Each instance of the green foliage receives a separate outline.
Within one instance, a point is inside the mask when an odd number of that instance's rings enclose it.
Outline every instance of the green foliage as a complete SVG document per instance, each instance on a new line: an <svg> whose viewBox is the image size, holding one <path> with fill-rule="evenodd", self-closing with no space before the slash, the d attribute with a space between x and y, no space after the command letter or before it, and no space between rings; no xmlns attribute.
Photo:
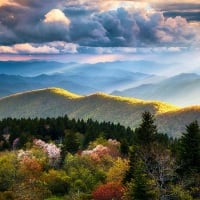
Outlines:
<svg viewBox="0 0 200 200"><path fill-rule="evenodd" d="M179 200L198 200L200 196L199 150L199 127L196 121L187 126L187 130L179 140L170 139L165 135L157 134L157 127L154 122L154 115L146 111L142 116L142 122L136 130L136 136L130 128L126 128L118 124L103 122L99 123L90 119L85 122L81 120L70 119L66 116L57 118L37 119L12 119L10 118L0 121L0 143L6 141L6 145L1 146L2 150L7 148L7 151L0 151L0 200L84 200L101 199L152 200L165 199L169 197ZM49 165L49 155L57 155L57 157L51 157L53 162L58 157L58 165ZM175 172L177 162L181 166L182 176L178 176ZM60 162L60 148L58 153L58 146L62 148L62 162ZM97 196L91 196L96 192ZM124 196L122 197L122 187Z"/></svg>
<svg viewBox="0 0 200 200"><path fill-rule="evenodd" d="M94 164L90 158L88 157L82 157L78 155L75 155L67 154L64 164L64 169L65 169L68 176L69 176L70 180L69 185L70 183L70 191L73 192L79 192L90 193L97 184L105 180L105 174L100 169L96 168Z"/></svg>
<svg viewBox="0 0 200 200"><path fill-rule="evenodd" d="M139 158L135 149L131 149L133 150L130 152L129 164L129 168L126 172L123 180L124 183L130 182L134 177L134 175L136 168L136 164Z"/></svg>
<svg viewBox="0 0 200 200"><path fill-rule="evenodd" d="M72 153L76 153L80 147L80 145L81 141L78 140L78 136L77 133L72 132L74 131L69 130L65 130L65 135L63 141L63 151L66 152Z"/></svg>
<svg viewBox="0 0 200 200"><path fill-rule="evenodd" d="M194 121L186 127L186 133L183 133L183 135L180 140L179 160L180 166L180 171L187 174L193 171L198 171L196 172L200 173L200 129L197 121Z"/></svg>
<svg viewBox="0 0 200 200"><path fill-rule="evenodd" d="M144 163L140 160L139 159L135 165L134 177L128 185L128 194L129 200L157 200L158 198L158 192L155 187L155 183L154 180L149 178L147 173L145 172L145 168Z"/></svg>
<svg viewBox="0 0 200 200"><path fill-rule="evenodd" d="M153 142L155 141L157 133L157 128L155 124L154 123L154 117L151 113L146 111L142 115L142 122L136 130L135 129L136 135L136 140L138 144L143 145L148 145Z"/></svg>
<svg viewBox="0 0 200 200"><path fill-rule="evenodd" d="M68 193L69 189L69 180L70 178L66 175L65 171L61 170L56 170L52 169L47 172L46 172L42 175L42 179L45 183L46 184L48 189L50 190L53 195L63 195L67 193Z"/></svg>
<svg viewBox="0 0 200 200"><path fill-rule="evenodd" d="M5 191L9 189L12 185L14 181L16 174L16 167L17 169L16 163L17 165L16 155L13 153L8 152L3 154L1 152L0 155L0 191Z"/></svg>
<svg viewBox="0 0 200 200"><path fill-rule="evenodd" d="M174 186L172 189L172 195L178 200L193 200L192 195L191 197L190 192L184 189L180 186Z"/></svg>
<svg viewBox="0 0 200 200"><path fill-rule="evenodd" d="M130 128L126 128L118 124L116 125L112 123L106 122L99 122L89 119L85 122L82 120L69 119L66 116L62 117L55 118L37 119L16 119L8 118L0 121L0 135L4 135L8 136L7 144L1 147L5 149L13 149L13 143L18 137L20 146L18 144L15 148L25 147L32 142L33 138L37 138L41 139L45 141L53 140L62 145L64 154L67 151L74 153L80 148L86 147L90 142L95 140L101 135L106 139L113 138L119 141L123 138L129 137L128 138L132 137L133 132Z"/></svg>

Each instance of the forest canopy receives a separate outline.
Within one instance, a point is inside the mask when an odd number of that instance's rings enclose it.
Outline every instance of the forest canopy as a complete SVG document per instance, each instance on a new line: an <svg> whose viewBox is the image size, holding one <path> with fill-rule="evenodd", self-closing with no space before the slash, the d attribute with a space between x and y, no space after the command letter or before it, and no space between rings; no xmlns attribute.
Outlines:
<svg viewBox="0 0 200 200"><path fill-rule="evenodd" d="M150 112L145 112L141 115L142 120L138 127L134 130L124 127L119 124L115 124L108 122L99 122L88 119L87 121L70 119L67 116L55 118L37 119L15 119L9 118L0 120L0 200L6 200L10 199L21 200L29 199L46 200L66 200L70 199L79 200L108 200L112 199L117 200L150 200L167 199L194 200L200 198L200 129L197 121L191 122L191 124L187 125L185 131L179 139L170 138L166 135L158 132L154 117Z"/></svg>

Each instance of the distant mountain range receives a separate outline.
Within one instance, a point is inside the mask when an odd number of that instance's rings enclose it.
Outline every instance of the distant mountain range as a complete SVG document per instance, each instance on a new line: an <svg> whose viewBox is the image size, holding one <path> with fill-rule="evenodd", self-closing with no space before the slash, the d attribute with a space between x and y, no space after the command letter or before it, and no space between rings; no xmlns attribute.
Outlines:
<svg viewBox="0 0 200 200"><path fill-rule="evenodd" d="M66 77L60 74L49 75L45 75L45 74L34 77L25 77L17 75L10 75L0 74L0 97L2 97L17 93L17 92L21 92L29 90L38 89L49 87L61 87L72 91L77 93L84 94L95 92L96 90L87 86L82 85L75 83L72 81L68 81Z"/></svg>
<svg viewBox="0 0 200 200"><path fill-rule="evenodd" d="M117 91L112 92L113 95L127 96L131 97L140 98L148 100L158 100L167 102L181 106L192 105L196 105L200 104L200 75L194 74L180 74L178 75L173 77L167 78L159 82L152 84L142 84L139 86L130 88L125 90Z"/></svg>
<svg viewBox="0 0 200 200"><path fill-rule="evenodd" d="M57 72L58 69L61 69L67 65L67 64L57 62L49 61L41 61L32 60L28 61L0 61L0 74L14 75L27 76L37 76L41 74L48 74ZM71 65L71 63L68 64Z"/></svg>
<svg viewBox="0 0 200 200"><path fill-rule="evenodd" d="M92 64L86 63L84 64L73 62L64 63L52 61L32 60L28 60L30 61L0 61L0 74L16 75L27 76L36 76L42 74L52 74L58 72L63 73L61 72L74 73L83 72L83 69L86 74L91 74L97 71L98 69L98 72L103 73L103 75L109 74L108 71L112 70L111 72L118 70L124 70L130 72L138 72L146 74L154 74L160 70L164 69L170 66L162 63L158 63L154 61L139 60L131 61L121 61L105 62L101 62ZM114 74L116 73L115 71ZM93 74L96 75L98 74Z"/></svg>
<svg viewBox="0 0 200 200"><path fill-rule="evenodd" d="M132 72L126 68L123 68L123 66L116 66L112 62L108 68L108 63L87 64L67 63L50 62L42 61L24 61L18 62L10 61L4 62L0 61L0 97L16 93L17 92L22 92L27 90L44 88L45 87L61 87L68 90L81 94L88 94L99 91L106 92L111 92L117 89L125 89L131 87L140 85L142 83L150 83L159 81L162 77L136 72Z"/></svg>
<svg viewBox="0 0 200 200"><path fill-rule="evenodd" d="M167 133L173 137L180 136L186 125L195 120L200 120L200 106L196 107L180 108L169 104L156 101L145 101L138 99L107 95L108 94L98 93L86 96L82 96L74 94L62 89L56 88L49 88L45 89L37 90L17 94L6 97L0 99L0 119L8 117L22 118L35 117L53 117L62 116L66 114L71 118L87 119L89 118L100 121L110 121L116 123L120 123L125 126L129 126L135 128L141 121L141 115L145 110L155 114L156 120L159 130L164 133Z"/></svg>
<svg viewBox="0 0 200 200"><path fill-rule="evenodd" d="M60 87L78 94L85 95L97 92L103 92L115 95L145 99L146 100L156 100L168 102L177 105L181 106L196 105L200 104L200 96L199 92L200 84L200 75L196 74L181 74L171 77L166 77L155 75L153 74L167 66L151 61L120 61L101 63L92 64L66 63L62 63L50 61L37 61L34 60L30 61L0 61L0 97L2 97L24 91L44 88L49 87Z"/></svg>

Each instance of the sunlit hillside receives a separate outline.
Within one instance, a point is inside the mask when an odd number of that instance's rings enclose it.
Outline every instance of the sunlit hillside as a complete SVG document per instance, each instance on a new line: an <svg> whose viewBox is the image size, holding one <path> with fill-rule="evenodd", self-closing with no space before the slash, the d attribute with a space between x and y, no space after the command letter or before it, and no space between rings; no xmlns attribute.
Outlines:
<svg viewBox="0 0 200 200"><path fill-rule="evenodd" d="M0 99L0 118L11 117L20 118L37 117L41 118L63 116L67 114L70 118L78 118L87 120L89 118L99 121L105 121L109 122L120 123L125 126L129 126L135 128L140 122L142 112L149 111L155 115L157 124L160 131L173 135L174 133L179 136L184 129L186 124L190 123L192 121L200 119L200 107L179 108L179 107L162 102L156 101L146 101L138 99L108 95L103 93L98 93L85 96L80 96L59 88L48 88L46 89L36 90L23 93L20 93L3 98Z"/></svg>

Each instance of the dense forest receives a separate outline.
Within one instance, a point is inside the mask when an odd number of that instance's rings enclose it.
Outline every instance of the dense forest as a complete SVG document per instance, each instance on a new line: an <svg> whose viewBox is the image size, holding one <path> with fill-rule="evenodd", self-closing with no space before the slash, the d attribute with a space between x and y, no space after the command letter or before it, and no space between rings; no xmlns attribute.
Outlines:
<svg viewBox="0 0 200 200"><path fill-rule="evenodd" d="M192 122L186 126L185 131L179 139L170 138L166 135L158 132L153 115L149 112L145 112L141 116L142 120L139 126L134 130L124 127L119 124L115 124L107 122L99 122L88 119L87 121L70 119L66 116L62 117L41 119L37 118L33 119L16 119L8 118L0 121L0 200L114 200L200 200L200 128L197 121Z"/></svg>

